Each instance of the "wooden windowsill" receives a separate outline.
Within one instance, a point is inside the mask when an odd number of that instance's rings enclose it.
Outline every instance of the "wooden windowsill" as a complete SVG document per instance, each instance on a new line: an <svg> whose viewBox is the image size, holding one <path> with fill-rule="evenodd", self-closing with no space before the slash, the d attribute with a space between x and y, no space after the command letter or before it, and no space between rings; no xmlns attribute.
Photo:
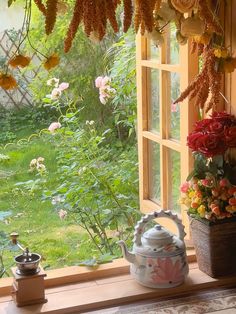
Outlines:
<svg viewBox="0 0 236 314"><path fill-rule="evenodd" d="M59 314L72 313L79 313L109 307L116 306L146 299L166 297L181 295L192 293L200 290L221 287L231 287L236 284L236 276L227 277L219 279L214 279L201 272L198 268L196 263L190 263L190 272L184 284L178 287L167 289L152 289L141 286L128 274L119 274L106 278L95 279L73 284L63 285L53 288L46 288L46 295L48 302L43 304L17 308L9 295L0 298L0 314L32 314L41 313L50 314L55 313Z"/></svg>
<svg viewBox="0 0 236 314"><path fill-rule="evenodd" d="M101 265L96 268L76 266L65 267L65 268L49 270L45 271L46 275L45 282L45 287L50 288L68 284L77 283L104 278L120 275L129 274L129 264L124 258L114 260L114 262ZM13 278L11 277L0 279L0 296L6 296L11 294L11 289ZM195 250L187 250L187 256L189 264L196 261Z"/></svg>

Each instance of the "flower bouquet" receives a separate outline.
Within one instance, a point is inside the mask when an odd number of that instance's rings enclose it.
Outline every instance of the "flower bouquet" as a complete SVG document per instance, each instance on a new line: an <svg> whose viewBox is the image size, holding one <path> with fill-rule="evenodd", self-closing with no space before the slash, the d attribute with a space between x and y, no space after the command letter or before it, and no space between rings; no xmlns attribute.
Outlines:
<svg viewBox="0 0 236 314"><path fill-rule="evenodd" d="M183 195L181 202L188 207L188 213L190 217L190 229L192 238L196 253L199 269L214 278L222 276L231 275L235 273L236 257L234 253L236 250L236 163L234 156L236 145L236 118L232 115L222 112L214 112L211 116L196 123L195 128L189 135L187 139L187 145L192 149L194 158L194 165L193 170L189 175L186 182L182 185L180 189Z"/></svg>
<svg viewBox="0 0 236 314"><path fill-rule="evenodd" d="M186 182L182 185L180 189L183 194L181 202L188 207L188 212L191 216L203 218L213 221L220 219L229 218L236 215L236 161L233 156L234 151L236 147L236 118L232 115L222 112L214 112L210 117L197 122L194 129L189 135L187 139L187 145L192 149L194 158L194 168L188 177Z"/></svg>

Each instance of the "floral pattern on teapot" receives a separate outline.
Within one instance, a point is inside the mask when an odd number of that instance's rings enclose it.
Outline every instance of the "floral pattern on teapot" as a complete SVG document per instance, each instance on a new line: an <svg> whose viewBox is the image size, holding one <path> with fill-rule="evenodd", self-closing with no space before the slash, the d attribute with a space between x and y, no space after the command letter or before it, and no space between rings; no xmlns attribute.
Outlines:
<svg viewBox="0 0 236 314"><path fill-rule="evenodd" d="M189 271L187 262L184 238L185 235L184 228L178 216L170 211L161 210L145 215L135 226L133 251L129 252L123 240L118 242L122 249L124 257L131 263L130 269L131 271L131 275L142 285L153 288L168 288L177 286L183 283ZM159 224L157 224L152 228L146 231L145 230L146 224L150 221L159 217L163 217L171 219L174 221L178 229L178 235L171 233Z"/></svg>
<svg viewBox="0 0 236 314"><path fill-rule="evenodd" d="M172 287L182 284L185 278L188 273L188 266L184 254L180 256L180 255L172 257L157 258L145 257L140 256L138 259L139 264L131 264L131 273L134 278L141 283L149 287L159 288L163 288Z"/></svg>

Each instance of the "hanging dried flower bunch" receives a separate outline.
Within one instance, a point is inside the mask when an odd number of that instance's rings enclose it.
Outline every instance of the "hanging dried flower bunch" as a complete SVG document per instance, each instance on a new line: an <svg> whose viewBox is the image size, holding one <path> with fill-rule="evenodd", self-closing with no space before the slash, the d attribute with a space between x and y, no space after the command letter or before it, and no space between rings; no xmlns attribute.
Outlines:
<svg viewBox="0 0 236 314"><path fill-rule="evenodd" d="M221 0L216 0L213 7L210 0L74 0L74 4L72 16L69 23L64 42L64 51L68 52L72 46L76 34L80 25L83 27L84 31L89 38L94 41L101 41L104 37L109 23L115 32L119 31L116 13L119 5L123 5L123 31L126 33L133 23L135 31L150 38L156 46L162 45L164 41L164 36L165 28L170 22L174 22L177 28L176 39L180 45L185 45L189 39L192 43L192 52L197 51L199 55L202 55L203 63L200 73L174 103L180 102L189 96L191 100L194 99L197 106L202 109L208 110L216 106L219 101L219 94L222 76L224 72L231 73L236 67L236 59L230 55L229 50L224 47L224 37L223 30L218 15L220 10ZM67 11L68 5L65 0L26 0L26 24L29 25L29 21L31 6L31 2L33 1L45 17L45 31L47 35L51 34L55 27L57 16L63 14ZM12 66L25 66L29 60L20 53L19 48L8 63ZM49 57L44 56L46 61L43 64L48 71L59 64L59 56L55 53ZM28 29L26 38L28 38Z"/></svg>
<svg viewBox="0 0 236 314"><path fill-rule="evenodd" d="M181 102L188 97L195 102L195 105L207 112L211 109L215 109L220 101L220 96L221 82L224 72L229 73L233 72L236 67L236 59L231 56L229 50L224 47L224 37L223 30L218 15L222 1L218 1L216 7L214 9L210 5L210 1L198 0L200 1L188 1L190 8L192 3L192 16L187 18L182 17L178 24L179 33L177 39L181 45L182 35L192 41L192 53L198 52L199 55L202 55L202 67L200 72L190 85L187 87L175 101L174 104ZM182 5L186 1L176 0L171 0L172 5L177 8L179 4ZM180 9L180 13L185 12L182 6Z"/></svg>

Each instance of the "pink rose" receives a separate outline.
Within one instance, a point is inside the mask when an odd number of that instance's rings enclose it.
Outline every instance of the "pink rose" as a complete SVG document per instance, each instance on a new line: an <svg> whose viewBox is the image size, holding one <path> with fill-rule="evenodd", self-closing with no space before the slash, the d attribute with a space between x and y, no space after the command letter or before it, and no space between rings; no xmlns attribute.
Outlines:
<svg viewBox="0 0 236 314"><path fill-rule="evenodd" d="M95 82L95 86L98 88L105 88L109 87L109 84L111 80L110 79L108 76L103 76L105 77L100 76L96 78Z"/></svg>
<svg viewBox="0 0 236 314"><path fill-rule="evenodd" d="M62 82L59 86L58 88L62 91L66 90L67 88L68 90L69 85L70 84L66 82Z"/></svg>
<svg viewBox="0 0 236 314"><path fill-rule="evenodd" d="M107 76L106 76L102 78L102 86L106 86L110 84L109 83L111 82L111 79Z"/></svg>
<svg viewBox="0 0 236 314"><path fill-rule="evenodd" d="M48 130L52 133L54 133L57 128L58 130L61 126L61 123L57 122L53 122L53 124L52 122L48 128Z"/></svg>
<svg viewBox="0 0 236 314"><path fill-rule="evenodd" d="M187 193L190 186L189 182L185 182L181 185L180 190L182 193Z"/></svg>
<svg viewBox="0 0 236 314"><path fill-rule="evenodd" d="M58 213L59 216L61 220L65 219L67 215L68 214L66 210L60 209Z"/></svg>
<svg viewBox="0 0 236 314"><path fill-rule="evenodd" d="M95 86L98 88L102 87L103 77L100 76L96 78L95 82Z"/></svg>
<svg viewBox="0 0 236 314"><path fill-rule="evenodd" d="M228 179L224 178L220 180L219 184L221 187L225 187L229 185L229 183Z"/></svg>
<svg viewBox="0 0 236 314"><path fill-rule="evenodd" d="M178 104L172 103L171 106L171 112L178 112Z"/></svg>
<svg viewBox="0 0 236 314"><path fill-rule="evenodd" d="M211 184L210 180L206 179L202 179L201 182L203 186L210 186Z"/></svg>
<svg viewBox="0 0 236 314"><path fill-rule="evenodd" d="M100 94L99 97L100 102L104 105L107 103L107 97L102 94Z"/></svg>
<svg viewBox="0 0 236 314"><path fill-rule="evenodd" d="M57 88L54 88L51 93L51 99L54 100L58 99L61 95L61 89Z"/></svg>

